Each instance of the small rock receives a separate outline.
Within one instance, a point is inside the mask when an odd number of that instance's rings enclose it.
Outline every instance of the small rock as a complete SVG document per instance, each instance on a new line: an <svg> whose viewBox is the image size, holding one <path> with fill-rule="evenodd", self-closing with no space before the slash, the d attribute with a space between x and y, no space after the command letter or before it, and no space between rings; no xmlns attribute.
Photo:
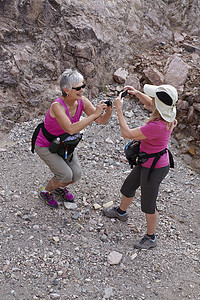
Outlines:
<svg viewBox="0 0 200 300"><path fill-rule="evenodd" d="M112 251L108 256L107 259L109 264L111 265L115 265L119 264L122 258L122 254L120 254L120 253L116 251Z"/></svg>
<svg viewBox="0 0 200 300"><path fill-rule="evenodd" d="M100 240L104 242L107 241L107 237L104 233L100 238Z"/></svg>
<svg viewBox="0 0 200 300"><path fill-rule="evenodd" d="M113 205L113 201L109 201L111 202L108 202L104 204L103 205L104 208L107 208Z"/></svg>
<svg viewBox="0 0 200 300"><path fill-rule="evenodd" d="M62 270L62 277L63 279L67 278L67 269L66 268L62 268L61 272Z"/></svg>
<svg viewBox="0 0 200 300"><path fill-rule="evenodd" d="M8 265L4 265L3 268L2 272L5 273L8 269Z"/></svg>
<svg viewBox="0 0 200 300"><path fill-rule="evenodd" d="M16 296L16 291L15 290L11 290L11 294L14 296Z"/></svg>
<svg viewBox="0 0 200 300"><path fill-rule="evenodd" d="M23 215L21 218L26 221L30 221L29 222L31 221L31 217L27 215Z"/></svg>
<svg viewBox="0 0 200 300"><path fill-rule="evenodd" d="M104 296L105 299L109 299L112 295L113 297L113 288L111 287L107 288L106 288L104 292L105 293Z"/></svg>
<svg viewBox="0 0 200 300"><path fill-rule="evenodd" d="M106 141L106 143L113 144L113 141L109 138L107 138Z"/></svg>
<svg viewBox="0 0 200 300"><path fill-rule="evenodd" d="M39 225L34 225L33 228L35 230L39 230Z"/></svg>
<svg viewBox="0 0 200 300"><path fill-rule="evenodd" d="M125 112L125 116L129 118L132 118L134 114L131 110L130 112Z"/></svg>
<svg viewBox="0 0 200 300"><path fill-rule="evenodd" d="M77 278L81 277L80 276L80 269L77 267L75 267L73 271L74 276Z"/></svg>
<svg viewBox="0 0 200 300"><path fill-rule="evenodd" d="M55 236L52 238L54 242L58 243L59 241L59 237L57 236Z"/></svg>
<svg viewBox="0 0 200 300"><path fill-rule="evenodd" d="M67 209L72 210L76 210L78 206L77 205L76 203L64 202L64 207Z"/></svg>
<svg viewBox="0 0 200 300"><path fill-rule="evenodd" d="M98 209L102 207L98 204L96 203L94 203L93 206L96 211Z"/></svg>
<svg viewBox="0 0 200 300"><path fill-rule="evenodd" d="M17 211L15 215L21 217L22 213L19 211Z"/></svg>
<svg viewBox="0 0 200 300"><path fill-rule="evenodd" d="M124 83L128 75L128 72L124 69L120 68L118 69L114 72L113 77L116 82L121 84Z"/></svg>
<svg viewBox="0 0 200 300"><path fill-rule="evenodd" d="M50 298L53 299L59 299L61 296L60 295L56 293L52 293L51 295L50 293Z"/></svg>
<svg viewBox="0 0 200 300"><path fill-rule="evenodd" d="M133 260L137 257L137 253L135 253L131 256L131 260Z"/></svg>
<svg viewBox="0 0 200 300"><path fill-rule="evenodd" d="M11 198L13 201L17 201L21 198L20 195L15 194L14 195L13 194Z"/></svg>
<svg viewBox="0 0 200 300"><path fill-rule="evenodd" d="M108 229L106 227L104 230L104 234L108 236Z"/></svg>
<svg viewBox="0 0 200 300"><path fill-rule="evenodd" d="M63 271L61 270L60 270L56 273L58 273L58 276L62 276L63 275Z"/></svg>
<svg viewBox="0 0 200 300"><path fill-rule="evenodd" d="M192 145L189 150L189 153L192 155L196 154L195 153L195 149Z"/></svg>
<svg viewBox="0 0 200 300"><path fill-rule="evenodd" d="M73 213L73 214L71 218L75 220L77 220L81 215L81 213L80 212L77 212Z"/></svg>

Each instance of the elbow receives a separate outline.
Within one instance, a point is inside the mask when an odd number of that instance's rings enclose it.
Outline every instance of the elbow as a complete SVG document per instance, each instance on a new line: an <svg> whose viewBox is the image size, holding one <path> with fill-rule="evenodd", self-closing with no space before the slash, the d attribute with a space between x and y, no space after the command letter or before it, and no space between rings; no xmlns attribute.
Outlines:
<svg viewBox="0 0 200 300"><path fill-rule="evenodd" d="M76 133L74 129L72 128L63 128L66 132L67 133L71 135L75 134Z"/></svg>
<svg viewBox="0 0 200 300"><path fill-rule="evenodd" d="M98 118L95 122L95 123L103 125L107 124L107 121L98 120Z"/></svg>
<svg viewBox="0 0 200 300"><path fill-rule="evenodd" d="M149 105L144 105L144 108L151 112L152 112L154 108L151 104Z"/></svg>
<svg viewBox="0 0 200 300"><path fill-rule="evenodd" d="M105 121L100 124L105 125L108 123L108 122L109 121Z"/></svg>
<svg viewBox="0 0 200 300"><path fill-rule="evenodd" d="M75 132L73 131L68 131L67 133L71 135L75 134Z"/></svg>
<svg viewBox="0 0 200 300"><path fill-rule="evenodd" d="M123 133L122 135L124 139L130 139L130 137L127 133Z"/></svg>
<svg viewBox="0 0 200 300"><path fill-rule="evenodd" d="M70 128L69 132L66 133L70 133L68 134L73 135L77 133L77 130L71 129Z"/></svg>
<svg viewBox="0 0 200 300"><path fill-rule="evenodd" d="M122 132L122 135L124 139L134 139L135 138L131 132L129 131L126 131Z"/></svg>

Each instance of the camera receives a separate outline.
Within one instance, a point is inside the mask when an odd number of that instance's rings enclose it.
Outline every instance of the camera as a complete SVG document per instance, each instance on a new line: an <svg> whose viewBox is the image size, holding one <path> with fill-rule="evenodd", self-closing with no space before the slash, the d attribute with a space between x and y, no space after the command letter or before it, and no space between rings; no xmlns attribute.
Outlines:
<svg viewBox="0 0 200 300"><path fill-rule="evenodd" d="M122 98L126 96L127 96L128 93L127 90L126 90L122 92L121 97Z"/></svg>
<svg viewBox="0 0 200 300"><path fill-rule="evenodd" d="M107 100L103 102L108 106L112 106L112 101L111 100Z"/></svg>

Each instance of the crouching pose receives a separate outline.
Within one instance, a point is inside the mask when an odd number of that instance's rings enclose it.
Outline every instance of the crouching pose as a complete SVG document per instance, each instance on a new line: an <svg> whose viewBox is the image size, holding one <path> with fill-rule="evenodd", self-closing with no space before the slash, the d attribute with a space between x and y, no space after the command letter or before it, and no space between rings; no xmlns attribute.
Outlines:
<svg viewBox="0 0 200 300"><path fill-rule="evenodd" d="M60 85L62 95L51 103L44 120L41 127L37 127L33 135L32 142L32 152L34 152L34 146L37 153L50 169L54 175L44 188L42 188L39 194L40 198L49 206L53 208L57 208L58 204L54 197L55 193L62 196L64 201L74 202L74 197L73 196L66 187L80 179L81 175L81 169L77 153L78 146L72 153L66 153L65 157L63 157L56 152L52 153L49 149L51 142L53 136L56 143L56 137L69 133L70 137L78 135L81 130L94 121L100 124L106 124L110 118L113 110L112 104L107 104L102 101L99 102L96 107L83 95L83 93L85 86L83 77L77 70L66 69L61 76ZM87 117L81 120L79 119L84 111Z"/></svg>
<svg viewBox="0 0 200 300"><path fill-rule="evenodd" d="M151 168L154 158L148 158L146 162L136 165L125 180L121 188L122 197L120 206L103 210L104 215L111 218L116 218L122 221L126 221L128 218L127 210L133 200L135 193L139 186L141 187L141 210L145 213L147 225L147 231L143 238L133 246L136 248L141 249L149 249L155 247L157 243L155 234L158 217L158 213L156 205L156 201L160 184L169 172L169 160L168 143L173 129L176 124L176 109L175 105L178 99L178 95L176 89L170 85L155 86L146 84L144 87L144 94L130 86L125 87L129 94L135 95L149 110L153 111L150 117L144 126L130 129L126 122L122 110L123 102L121 95L116 99L115 104L123 137L127 139L141 140L140 148L140 152L144 152L148 154L157 153L165 149L164 153L157 161L153 169Z"/></svg>

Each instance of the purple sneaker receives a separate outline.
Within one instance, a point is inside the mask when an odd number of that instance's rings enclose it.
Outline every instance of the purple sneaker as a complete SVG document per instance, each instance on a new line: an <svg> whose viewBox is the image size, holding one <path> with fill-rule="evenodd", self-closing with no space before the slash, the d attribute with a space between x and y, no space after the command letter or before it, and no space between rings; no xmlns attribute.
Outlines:
<svg viewBox="0 0 200 300"><path fill-rule="evenodd" d="M54 190L54 192L57 196L58 195L62 196L64 201L70 202L74 202L74 198L72 194L65 188L64 189L60 188L58 188Z"/></svg>
<svg viewBox="0 0 200 300"><path fill-rule="evenodd" d="M58 204L56 200L53 198L53 194L50 192L45 192L41 191L44 189L42 189L39 194L40 198L46 202L44 203L53 208L58 208Z"/></svg>

